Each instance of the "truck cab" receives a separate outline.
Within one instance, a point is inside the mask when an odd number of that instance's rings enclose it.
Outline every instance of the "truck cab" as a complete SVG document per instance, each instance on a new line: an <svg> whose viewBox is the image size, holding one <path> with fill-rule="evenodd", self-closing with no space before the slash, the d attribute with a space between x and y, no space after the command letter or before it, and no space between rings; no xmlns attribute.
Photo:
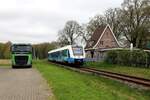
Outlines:
<svg viewBox="0 0 150 100"><path fill-rule="evenodd" d="M31 44L13 44L11 47L11 56L12 64L12 68L21 67L32 67L32 48Z"/></svg>

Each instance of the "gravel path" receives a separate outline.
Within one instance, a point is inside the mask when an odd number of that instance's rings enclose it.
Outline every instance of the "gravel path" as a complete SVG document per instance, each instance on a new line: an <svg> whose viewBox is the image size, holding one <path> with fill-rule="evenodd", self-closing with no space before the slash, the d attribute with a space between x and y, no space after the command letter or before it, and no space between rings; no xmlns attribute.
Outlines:
<svg viewBox="0 0 150 100"><path fill-rule="evenodd" d="M33 68L27 69L18 69L4 68L0 68L0 100L48 100L49 97L49 99L54 96L53 95L45 81L41 76L37 70Z"/></svg>

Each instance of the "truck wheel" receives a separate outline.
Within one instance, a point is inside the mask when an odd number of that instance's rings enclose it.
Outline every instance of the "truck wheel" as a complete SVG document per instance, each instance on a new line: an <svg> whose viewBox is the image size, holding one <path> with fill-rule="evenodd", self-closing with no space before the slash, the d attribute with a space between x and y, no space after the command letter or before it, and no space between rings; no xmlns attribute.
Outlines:
<svg viewBox="0 0 150 100"><path fill-rule="evenodd" d="M13 65L12 66L13 69L17 67Z"/></svg>
<svg viewBox="0 0 150 100"><path fill-rule="evenodd" d="M29 65L28 68L32 68L32 65Z"/></svg>

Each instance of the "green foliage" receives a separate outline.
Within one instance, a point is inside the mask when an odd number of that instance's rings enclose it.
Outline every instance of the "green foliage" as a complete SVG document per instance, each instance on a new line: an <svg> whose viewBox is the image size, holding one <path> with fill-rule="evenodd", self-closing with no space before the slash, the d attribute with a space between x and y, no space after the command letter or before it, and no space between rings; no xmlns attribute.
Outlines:
<svg viewBox="0 0 150 100"><path fill-rule="evenodd" d="M44 59L48 57L48 51L49 51L56 48L56 45L53 43L43 43L39 44L33 45L33 57L36 59Z"/></svg>
<svg viewBox="0 0 150 100"><path fill-rule="evenodd" d="M0 43L0 59L10 59L11 52L10 54L10 52L11 42L6 42L8 43Z"/></svg>
<svg viewBox="0 0 150 100"><path fill-rule="evenodd" d="M148 65L146 66L150 66L150 52L147 52L147 56L148 60L147 58L147 63Z"/></svg>
<svg viewBox="0 0 150 100"><path fill-rule="evenodd" d="M147 67L149 64L149 62L150 54L142 50L132 50L134 51L126 50L114 50L110 51L107 53L106 62L113 64L127 65L130 66L143 66Z"/></svg>
<svg viewBox="0 0 150 100"><path fill-rule="evenodd" d="M4 46L3 51L3 55L5 59L10 59L10 57L11 53L10 55L11 42L7 42Z"/></svg>
<svg viewBox="0 0 150 100"><path fill-rule="evenodd" d="M117 55L117 52L115 51L110 51L110 53L109 51L107 55L109 56L106 57L106 61L110 63L116 64L117 62L117 57L116 59ZM108 57L109 57L109 58L108 59Z"/></svg>

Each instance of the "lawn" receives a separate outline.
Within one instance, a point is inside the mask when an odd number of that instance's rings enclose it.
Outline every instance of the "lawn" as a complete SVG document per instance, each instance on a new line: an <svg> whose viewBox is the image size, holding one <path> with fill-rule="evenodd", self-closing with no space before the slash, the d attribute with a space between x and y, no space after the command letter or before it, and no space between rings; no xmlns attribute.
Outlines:
<svg viewBox="0 0 150 100"><path fill-rule="evenodd" d="M11 66L11 60L9 59L0 59L0 66L3 67L7 67Z"/></svg>
<svg viewBox="0 0 150 100"><path fill-rule="evenodd" d="M44 78L45 78L52 89L55 96L57 100L149 100L150 96L150 91L146 90L140 90L131 88L124 84L122 84L119 82L101 77L95 76L90 75L76 72L59 67L55 65L52 65L46 61L34 61L33 65L34 65L35 68L37 68Z"/></svg>
<svg viewBox="0 0 150 100"><path fill-rule="evenodd" d="M134 76L141 77L145 78L150 79L150 68L138 67L125 66L117 65L110 64L103 62L88 62L84 64L84 66L89 67L91 67L104 70L116 72L124 74L133 75Z"/></svg>

